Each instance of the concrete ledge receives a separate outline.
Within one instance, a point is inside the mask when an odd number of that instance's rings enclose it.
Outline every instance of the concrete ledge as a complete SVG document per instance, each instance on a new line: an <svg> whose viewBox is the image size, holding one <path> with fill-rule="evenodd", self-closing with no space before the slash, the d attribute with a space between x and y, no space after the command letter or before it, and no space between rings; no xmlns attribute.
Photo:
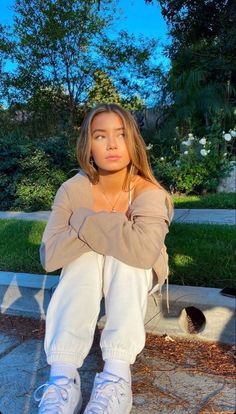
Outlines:
<svg viewBox="0 0 236 414"><path fill-rule="evenodd" d="M59 276L46 275L22 273L6 272L0 272L0 306L1 313L4 313L44 319L45 317L47 308L53 292L59 280Z"/></svg>
<svg viewBox="0 0 236 414"><path fill-rule="evenodd" d="M236 299L224 296L219 293L221 289L187 286L169 285L170 307L170 313L167 312L166 303L166 287L164 287L162 301L159 293L149 296L145 322L146 331L155 334L164 334L176 336L234 344L235 342L235 329L236 325L235 310ZM45 319L46 312L51 296L59 281L59 276L45 275L35 275L22 273L0 272L0 293L1 313L26 316L37 318ZM101 329L105 325L104 304L102 301L101 311L98 320L98 325Z"/></svg>
<svg viewBox="0 0 236 414"><path fill-rule="evenodd" d="M166 297L166 288L164 289L163 298L162 311L151 321L147 325L147 330L161 334L175 335L179 336L204 340L211 340L224 343L234 344L236 337L236 318L235 311L236 299L220 295L220 289L212 288L170 285L169 289L170 303L170 312L168 313L165 305Z"/></svg>

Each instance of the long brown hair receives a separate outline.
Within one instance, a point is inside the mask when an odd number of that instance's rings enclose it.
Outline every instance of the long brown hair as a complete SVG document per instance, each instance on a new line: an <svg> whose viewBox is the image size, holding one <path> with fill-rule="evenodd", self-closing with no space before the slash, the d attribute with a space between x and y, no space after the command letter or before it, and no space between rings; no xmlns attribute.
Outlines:
<svg viewBox="0 0 236 414"><path fill-rule="evenodd" d="M148 159L146 145L141 135L136 122L131 113L117 104L113 103L111 104L99 104L88 112L83 121L80 130L80 134L77 143L77 158L80 166L88 176L91 182L94 184L98 183L99 177L97 166L93 163L91 163L91 144L92 140L91 133L91 125L92 121L97 114L107 112L109 113L114 112L122 119L124 126L127 146L131 160L128 166L128 173L125 181L123 185L123 189L128 190L133 175L138 175L151 182L166 193L166 199L170 220L170 222L173 216L173 203L170 195L166 189L157 181L151 169Z"/></svg>

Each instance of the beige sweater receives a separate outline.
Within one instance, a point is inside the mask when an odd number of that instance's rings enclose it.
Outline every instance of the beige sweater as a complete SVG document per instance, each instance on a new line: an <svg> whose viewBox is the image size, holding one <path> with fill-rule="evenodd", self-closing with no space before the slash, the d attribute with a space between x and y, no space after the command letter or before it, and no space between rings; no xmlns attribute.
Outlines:
<svg viewBox="0 0 236 414"><path fill-rule="evenodd" d="M131 204L129 216L122 212L96 212L92 211L93 202L90 182L86 174L81 169L78 174L62 184L57 193L52 207L52 211L45 229L40 249L41 262L46 271L50 272L64 267L84 253L92 250L100 254L112 256L131 266L146 269L153 268L153 287L151 293L160 289L168 275L168 257L164 243L165 237L168 232L169 217L165 201L166 196L164 191L159 189L146 190L135 198Z"/></svg>

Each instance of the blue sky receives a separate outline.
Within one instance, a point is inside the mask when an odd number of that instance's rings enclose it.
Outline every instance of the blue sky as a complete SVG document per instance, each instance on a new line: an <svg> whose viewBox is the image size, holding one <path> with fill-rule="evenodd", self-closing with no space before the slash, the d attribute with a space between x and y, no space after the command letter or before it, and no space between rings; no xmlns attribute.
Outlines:
<svg viewBox="0 0 236 414"><path fill-rule="evenodd" d="M132 33L136 35L140 34L144 35L148 37L153 37L159 39L161 43L167 43L168 39L167 34L167 27L165 22L161 14L160 7L157 1L154 0L154 4L147 5L144 0L119 0L118 9L122 9L124 13L123 14L118 24L117 28L121 29L125 29ZM1 7L0 22L3 24L11 24L13 20L13 16L12 5L14 4L14 0L1 0Z"/></svg>
<svg viewBox="0 0 236 414"><path fill-rule="evenodd" d="M135 35L142 35L151 38L159 39L160 46L158 50L158 55L154 57L155 63L160 63L165 69L169 69L169 61L163 54L161 45L168 43L167 26L161 14L160 7L157 1L154 0L154 4L147 5L144 0L119 0L117 8L123 11L116 26L118 30L124 29ZM14 3L14 0L0 0L0 7L1 11L0 16L0 23L12 25L13 21L13 12L12 7ZM8 69L13 66L10 62Z"/></svg>

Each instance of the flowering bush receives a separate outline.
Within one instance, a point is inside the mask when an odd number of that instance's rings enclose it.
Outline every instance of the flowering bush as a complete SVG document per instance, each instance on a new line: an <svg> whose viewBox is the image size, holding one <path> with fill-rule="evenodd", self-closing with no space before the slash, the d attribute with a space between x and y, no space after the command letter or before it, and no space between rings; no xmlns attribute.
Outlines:
<svg viewBox="0 0 236 414"><path fill-rule="evenodd" d="M209 191L215 191L221 178L227 176L232 167L229 162L232 151L233 143L236 136L236 129L216 134L215 128L212 128L209 133L202 137L198 137L190 132L183 140L178 139L178 131L174 140L175 144L171 148L170 153L166 156L155 155L155 143L150 150L150 157L153 170L157 179L165 185L172 193L181 192L188 194L193 193L200 194Z"/></svg>

